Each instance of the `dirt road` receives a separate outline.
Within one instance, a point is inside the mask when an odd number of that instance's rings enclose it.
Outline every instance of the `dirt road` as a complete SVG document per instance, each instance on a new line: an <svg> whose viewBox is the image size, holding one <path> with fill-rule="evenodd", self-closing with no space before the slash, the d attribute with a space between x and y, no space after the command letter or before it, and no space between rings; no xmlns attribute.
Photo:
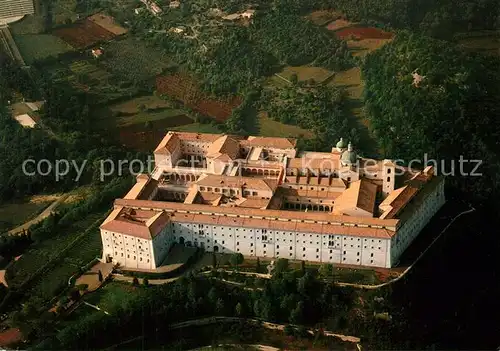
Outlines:
<svg viewBox="0 0 500 351"><path fill-rule="evenodd" d="M21 234L22 233L27 230L33 225L40 222L41 221L49 216L56 209L59 204L63 202L67 199L69 195L65 194L66 195L62 195L59 199L55 201L36 217L25 223L7 232L11 235Z"/></svg>

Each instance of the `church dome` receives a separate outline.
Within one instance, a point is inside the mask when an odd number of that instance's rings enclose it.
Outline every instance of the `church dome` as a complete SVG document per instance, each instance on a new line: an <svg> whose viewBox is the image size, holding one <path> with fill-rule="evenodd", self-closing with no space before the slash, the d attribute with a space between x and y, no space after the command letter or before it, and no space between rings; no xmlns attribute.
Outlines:
<svg viewBox="0 0 500 351"><path fill-rule="evenodd" d="M344 165L352 165L356 164L357 160L357 153L354 151L351 143L348 144L348 149L342 153L341 158L341 163Z"/></svg>

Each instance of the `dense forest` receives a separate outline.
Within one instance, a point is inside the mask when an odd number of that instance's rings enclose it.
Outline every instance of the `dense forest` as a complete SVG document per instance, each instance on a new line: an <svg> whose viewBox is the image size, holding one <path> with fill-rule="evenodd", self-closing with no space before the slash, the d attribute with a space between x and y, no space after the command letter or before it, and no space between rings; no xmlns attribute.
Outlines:
<svg viewBox="0 0 500 351"><path fill-rule="evenodd" d="M20 93L28 99L32 97L39 98L40 91L33 89L34 84L24 70L17 67L10 60L4 59L0 68L0 90L2 94L0 104L0 170L0 202L47 191L65 191L80 185L100 181L100 166L98 161L104 159L119 159L125 157L135 157L144 158L143 154L133 154L115 146L100 136L98 131L93 130L92 115L88 110L92 99L84 93L78 92L69 86L43 79L38 89L44 94L46 102L41 111L43 124L31 129L23 128L11 115L8 105L9 100ZM54 167L56 160L64 159L82 166L86 160L84 171L77 183L77 170L71 166L69 173L60 179L56 179L54 172L44 176L37 172L32 176L23 175L22 163L29 158L36 161L47 160ZM26 170L33 172L31 163Z"/></svg>
<svg viewBox="0 0 500 351"><path fill-rule="evenodd" d="M357 291L346 289L340 289L331 284L324 284L316 274L298 271L285 271L277 275L271 280L263 280L248 278L248 285L261 287L252 291L232 287L214 279L191 275L181 278L173 284L159 286L137 287L134 293L138 296L124 304L114 304L109 311L111 315L90 314L56 333L53 337L38 345L35 349L85 349L104 348L121 340L130 339L145 331L145 336L155 339L162 337L168 338L168 325L180 321L214 315L259 318L267 321L311 325L320 322L328 329L356 331L370 321L373 330L386 324L370 315L377 308L376 303L368 308L370 313L364 314L361 309ZM286 268L287 259L279 263ZM213 272L213 276L218 276L218 272ZM45 328L46 333L51 328Z"/></svg>
<svg viewBox="0 0 500 351"><path fill-rule="evenodd" d="M260 45L258 46L277 57L281 63L288 65L295 66L309 64L336 71L344 69L353 63L350 53L348 52L346 42L337 39L324 29L316 26L300 16L285 10L274 10L256 17L251 26L252 38Z"/></svg>
<svg viewBox="0 0 500 351"><path fill-rule="evenodd" d="M482 160L482 165L475 171L484 175L480 176L450 177L450 183L457 185L466 193L480 199L486 197L496 198L498 187L499 147L500 129L497 122L500 111L498 104L500 97L500 81L498 77L500 62L497 58L466 54L440 41L408 33L400 33L393 42L368 56L362 70L366 82L365 93L365 103L371 125L386 156L391 158L422 159L426 153L429 159L444 160L438 166L441 172L451 172L454 165L455 176L461 171L468 174L475 170L476 162L464 163L461 169L458 163L461 157L466 160ZM420 83L414 84L413 72L424 77Z"/></svg>
<svg viewBox="0 0 500 351"><path fill-rule="evenodd" d="M363 0L359 1L343 0L312 0L308 1L294 0L274 0L274 6L303 14L313 10L326 9L335 9L344 13L349 20L371 22L396 28L405 28L420 31L424 34L444 39L451 39L454 33L488 29L492 30L500 28L500 8L496 0L461 0L457 1L449 0L432 1L422 0Z"/></svg>
<svg viewBox="0 0 500 351"><path fill-rule="evenodd" d="M342 137L348 138L356 144L359 137L356 130L344 111L347 97L346 92L342 89L337 88L333 86L302 87L300 83L282 88L270 88L263 91L262 98L260 102L262 109L268 112L270 118L283 123L288 124L297 125L303 128L312 130L315 136L315 140L310 140L306 148L310 148L316 150L329 151L333 141L338 140Z"/></svg>

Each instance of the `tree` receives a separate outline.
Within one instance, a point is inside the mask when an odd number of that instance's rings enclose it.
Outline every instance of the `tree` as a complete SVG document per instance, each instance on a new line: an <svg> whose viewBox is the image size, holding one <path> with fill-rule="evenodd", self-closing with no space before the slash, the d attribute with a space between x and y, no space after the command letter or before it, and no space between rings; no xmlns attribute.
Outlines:
<svg viewBox="0 0 500 351"><path fill-rule="evenodd" d="M137 286L139 285L139 281L137 277L133 277L132 285Z"/></svg>
<svg viewBox="0 0 500 351"><path fill-rule="evenodd" d="M230 261L233 266L237 268L238 268L239 265L243 263L244 259L244 256L240 253L233 253L235 254L231 255Z"/></svg>
<svg viewBox="0 0 500 351"><path fill-rule="evenodd" d="M333 265L331 264L324 264L320 266L319 271L320 276L324 279L328 279L326 280L331 281L333 280Z"/></svg>
<svg viewBox="0 0 500 351"><path fill-rule="evenodd" d="M224 314L224 307L225 309L224 300L222 298L218 298L220 299L217 299L215 307L216 313L220 315Z"/></svg>
<svg viewBox="0 0 500 351"><path fill-rule="evenodd" d="M103 282L103 276L101 270L99 270L98 273L98 278L99 282Z"/></svg>
<svg viewBox="0 0 500 351"><path fill-rule="evenodd" d="M289 266L289 262L288 259L280 258L276 261L274 272L276 274L278 274L283 273L287 271Z"/></svg>
<svg viewBox="0 0 500 351"><path fill-rule="evenodd" d="M143 281L143 285L147 287L148 285L149 287L149 280L146 278L144 278Z"/></svg>
<svg viewBox="0 0 500 351"><path fill-rule="evenodd" d="M208 297L211 302L211 303L215 303L218 297L217 291L214 286L209 290L208 295Z"/></svg>
<svg viewBox="0 0 500 351"><path fill-rule="evenodd" d="M295 85L296 85L298 81L298 77L296 73L293 73L290 77L290 79L289 79L292 84Z"/></svg>
<svg viewBox="0 0 500 351"><path fill-rule="evenodd" d="M243 308L241 303L239 301L235 307L235 312L236 316L241 317L243 314Z"/></svg>
<svg viewBox="0 0 500 351"><path fill-rule="evenodd" d="M72 289L70 293L70 299L74 301L75 301L79 300L81 296L80 291L76 289Z"/></svg>
<svg viewBox="0 0 500 351"><path fill-rule="evenodd" d="M291 325L287 324L286 326L285 324L284 331L285 335L292 336L293 336L295 332L294 328Z"/></svg>
<svg viewBox="0 0 500 351"><path fill-rule="evenodd" d="M303 322L304 308L304 303L301 301L300 300L296 307L291 311L289 319L291 323L295 324L299 324Z"/></svg>
<svg viewBox="0 0 500 351"><path fill-rule="evenodd" d="M213 269L216 269L217 267L217 258L215 253L212 253L212 265Z"/></svg>
<svg viewBox="0 0 500 351"><path fill-rule="evenodd" d="M306 272L306 266L305 261L302 260L301 263L301 272L302 276L304 276Z"/></svg>
<svg viewBox="0 0 500 351"><path fill-rule="evenodd" d="M261 272L261 265L260 260L257 256L256 265L256 272L259 273Z"/></svg>

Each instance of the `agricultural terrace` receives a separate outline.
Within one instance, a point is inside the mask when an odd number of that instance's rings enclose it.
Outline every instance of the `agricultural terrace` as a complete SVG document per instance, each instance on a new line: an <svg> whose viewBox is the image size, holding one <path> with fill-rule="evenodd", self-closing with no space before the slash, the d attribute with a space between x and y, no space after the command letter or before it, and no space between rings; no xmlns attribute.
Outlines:
<svg viewBox="0 0 500 351"><path fill-rule="evenodd" d="M68 44L59 38L50 34L30 34L18 35L14 34L13 37L24 60L28 65L38 60L41 60L50 57L55 57L60 54L73 50Z"/></svg>
<svg viewBox="0 0 500 351"><path fill-rule="evenodd" d="M76 49L83 49L99 43L113 39L116 35L97 24L89 19L85 19L74 23L74 24L54 30L52 33L60 38Z"/></svg>
<svg viewBox="0 0 500 351"><path fill-rule="evenodd" d="M103 65L116 76L134 83L143 82L152 78L161 73L172 65L170 58L154 47L146 46L143 41L130 37L125 39L109 42L103 45L105 56L101 61Z"/></svg>
<svg viewBox="0 0 500 351"><path fill-rule="evenodd" d="M225 121L231 114L233 109L239 106L242 102L241 98L237 96L229 97L225 99L212 97L201 91L195 81L187 75L181 74L173 74L171 75L158 77L156 82L157 86L157 90L160 94L164 94L175 100L179 101L189 107L205 116L208 116L218 121Z"/></svg>
<svg viewBox="0 0 500 351"><path fill-rule="evenodd" d="M335 31L336 36L341 39L351 39L349 38L360 40L369 38L372 39L391 39L393 36L393 34L374 27L359 27L348 27Z"/></svg>

